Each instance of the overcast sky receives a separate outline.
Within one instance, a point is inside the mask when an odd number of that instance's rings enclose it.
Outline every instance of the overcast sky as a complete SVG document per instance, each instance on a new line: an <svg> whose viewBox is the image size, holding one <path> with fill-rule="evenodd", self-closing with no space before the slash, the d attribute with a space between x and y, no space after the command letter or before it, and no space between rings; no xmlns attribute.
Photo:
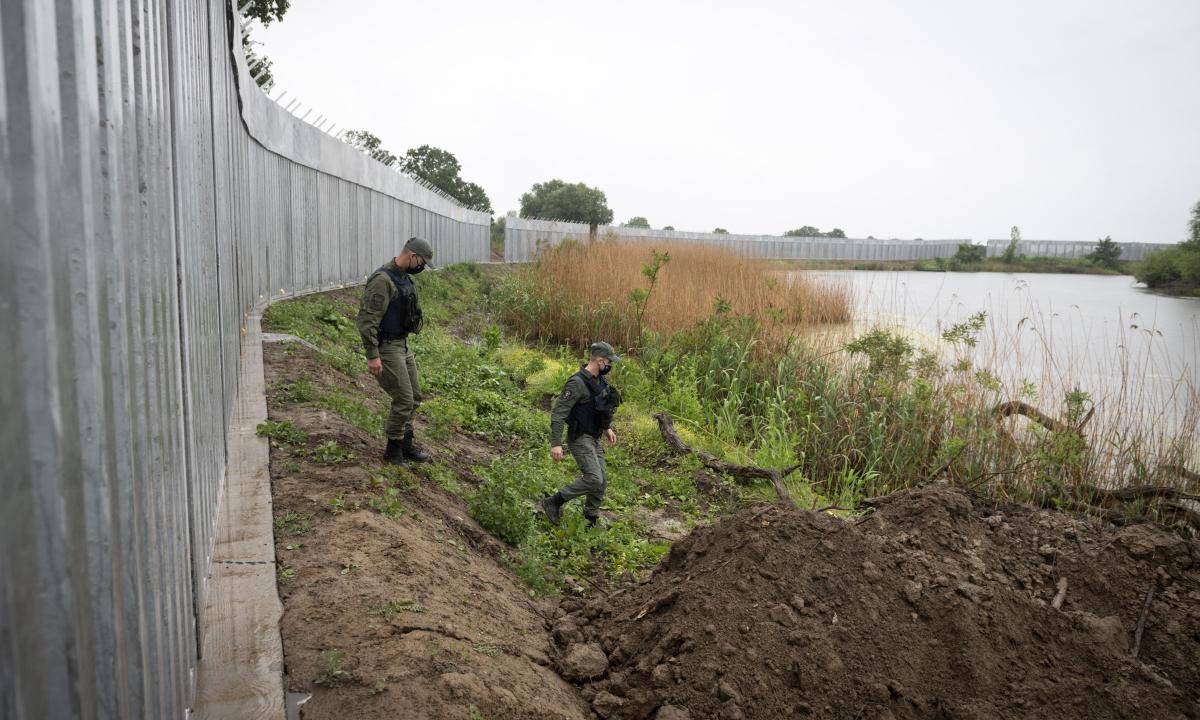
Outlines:
<svg viewBox="0 0 1200 720"><path fill-rule="evenodd" d="M1174 242L1183 238L1190 208L1200 199L1200 0L1080 1L662 2L476 1L294 0L284 20L254 34L273 61L277 87L345 127L370 129L396 154L425 143L451 150L463 165L463 178L483 185L498 215L519 208L519 198L533 183L556 178L597 186L605 192L618 222L643 214L654 227L776 234L803 225L843 228L850 237L1005 238L1015 224L1026 238Z"/></svg>

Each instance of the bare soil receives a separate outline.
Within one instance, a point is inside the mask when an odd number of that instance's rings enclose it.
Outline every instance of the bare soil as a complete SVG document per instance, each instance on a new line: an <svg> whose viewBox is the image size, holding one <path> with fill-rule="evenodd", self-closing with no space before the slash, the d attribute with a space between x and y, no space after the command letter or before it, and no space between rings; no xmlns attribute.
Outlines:
<svg viewBox="0 0 1200 720"><path fill-rule="evenodd" d="M597 643L609 662L604 674L585 684L582 692L604 718L1149 718L1200 717L1200 545L1149 525L1104 530L1067 516L1018 506L998 507L943 485L895 495L870 517L846 522L823 514L774 507L746 510L695 531L677 544L648 582L589 601L563 600L554 634L565 668L578 649ZM1153 590L1136 658L1131 651L1147 594ZM1051 607L1062 578L1068 582L1062 608Z"/></svg>

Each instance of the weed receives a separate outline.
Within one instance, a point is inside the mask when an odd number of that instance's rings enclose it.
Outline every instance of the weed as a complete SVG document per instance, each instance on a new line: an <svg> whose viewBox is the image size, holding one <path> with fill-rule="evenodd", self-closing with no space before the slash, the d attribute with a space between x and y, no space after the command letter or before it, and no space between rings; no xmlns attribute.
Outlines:
<svg viewBox="0 0 1200 720"><path fill-rule="evenodd" d="M279 421L267 420L256 426L256 434L260 437L268 438L277 445L298 445L304 443L308 437L307 433L297 428L289 421Z"/></svg>
<svg viewBox="0 0 1200 720"><path fill-rule="evenodd" d="M279 584L287 584L296 576L296 569L289 566L282 566L278 568L277 575L277 580Z"/></svg>
<svg viewBox="0 0 1200 720"><path fill-rule="evenodd" d="M486 720L485 716L482 713L477 706L471 704L468 709L468 720Z"/></svg>
<svg viewBox="0 0 1200 720"><path fill-rule="evenodd" d="M386 685L381 681L372 686L368 692L370 696L377 696L381 694L387 690Z"/></svg>
<svg viewBox="0 0 1200 720"><path fill-rule="evenodd" d="M491 657L495 657L503 653L502 649L494 645L485 643L476 643L472 645L472 649L476 652Z"/></svg>
<svg viewBox="0 0 1200 720"><path fill-rule="evenodd" d="M397 615L401 613L426 613L428 609L419 603L410 601L387 601L369 606L369 614L382 617L385 622L390 622Z"/></svg>
<svg viewBox="0 0 1200 720"><path fill-rule="evenodd" d="M372 486L376 488L389 488L404 492L415 490L418 486L418 481L411 471L399 466L389 464L374 467L369 470Z"/></svg>
<svg viewBox="0 0 1200 720"><path fill-rule="evenodd" d="M293 460L285 463L284 468L284 472L289 474L293 474L300 471L302 465L298 462Z"/></svg>
<svg viewBox="0 0 1200 720"><path fill-rule="evenodd" d="M405 511L402 500L400 498L400 490L394 487L383 487L381 494L373 495L368 501L368 505L379 512L383 516L393 520L398 520L404 515Z"/></svg>
<svg viewBox="0 0 1200 720"><path fill-rule="evenodd" d="M336 515L342 513L345 509L345 502L341 496L330 499L328 502L326 508L330 513Z"/></svg>
<svg viewBox="0 0 1200 720"><path fill-rule="evenodd" d="M284 536L297 536L306 533L309 529L309 520L307 516L293 511L289 511L275 517L273 522L276 532Z"/></svg>
<svg viewBox="0 0 1200 720"><path fill-rule="evenodd" d="M336 465L354 458L354 454L350 451L342 447L334 440L328 440L305 452L307 456L318 462L329 465Z"/></svg>
<svg viewBox="0 0 1200 720"><path fill-rule="evenodd" d="M345 653L341 651L329 650L322 652L318 659L318 672L313 680L314 684L328 688L334 688L350 678L351 674L343 669L343 665L345 658Z"/></svg>
<svg viewBox="0 0 1200 720"><path fill-rule="evenodd" d="M269 393L272 401L279 404L296 404L310 402L317 398L317 387L309 380L302 379L291 383L277 383L273 385Z"/></svg>

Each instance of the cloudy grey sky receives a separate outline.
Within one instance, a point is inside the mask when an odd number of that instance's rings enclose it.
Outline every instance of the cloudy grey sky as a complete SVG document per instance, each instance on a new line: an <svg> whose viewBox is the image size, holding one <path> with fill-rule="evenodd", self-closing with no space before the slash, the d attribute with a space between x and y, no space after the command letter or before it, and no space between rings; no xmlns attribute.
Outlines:
<svg viewBox="0 0 1200 720"><path fill-rule="evenodd" d="M1182 239L1190 207L1200 199L1200 0L1060 1L875 0L852 2L565 1L471 1L295 0L283 22L254 32L275 64L278 87L346 127L370 129L396 154L425 143L448 149L461 160L464 177L485 187L498 214L519 207L519 196L536 182L557 178L601 187L619 221L644 214L655 227L778 234L805 224L843 228L851 237L998 238L1018 224L1025 238L1173 242Z"/></svg>

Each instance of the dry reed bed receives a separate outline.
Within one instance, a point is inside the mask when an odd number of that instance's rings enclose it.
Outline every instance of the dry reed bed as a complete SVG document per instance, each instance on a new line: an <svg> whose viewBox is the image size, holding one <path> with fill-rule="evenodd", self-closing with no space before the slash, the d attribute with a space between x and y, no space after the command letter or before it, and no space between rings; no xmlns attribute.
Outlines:
<svg viewBox="0 0 1200 720"><path fill-rule="evenodd" d="M624 348L638 345L638 330L630 291L650 286L642 268L652 261L652 251L669 254L670 260L661 268L644 314L645 328L667 334L693 327L699 321L713 314L721 298L727 303L730 314L752 316L765 327L787 327L846 322L851 318L851 294L848 284L816 282L798 274L790 284L759 262L722 248L669 243L633 244L602 240L587 244L568 243L543 253L534 267L528 268L530 284L541 295L535 316L525 318L525 330L581 344L602 337Z"/></svg>

